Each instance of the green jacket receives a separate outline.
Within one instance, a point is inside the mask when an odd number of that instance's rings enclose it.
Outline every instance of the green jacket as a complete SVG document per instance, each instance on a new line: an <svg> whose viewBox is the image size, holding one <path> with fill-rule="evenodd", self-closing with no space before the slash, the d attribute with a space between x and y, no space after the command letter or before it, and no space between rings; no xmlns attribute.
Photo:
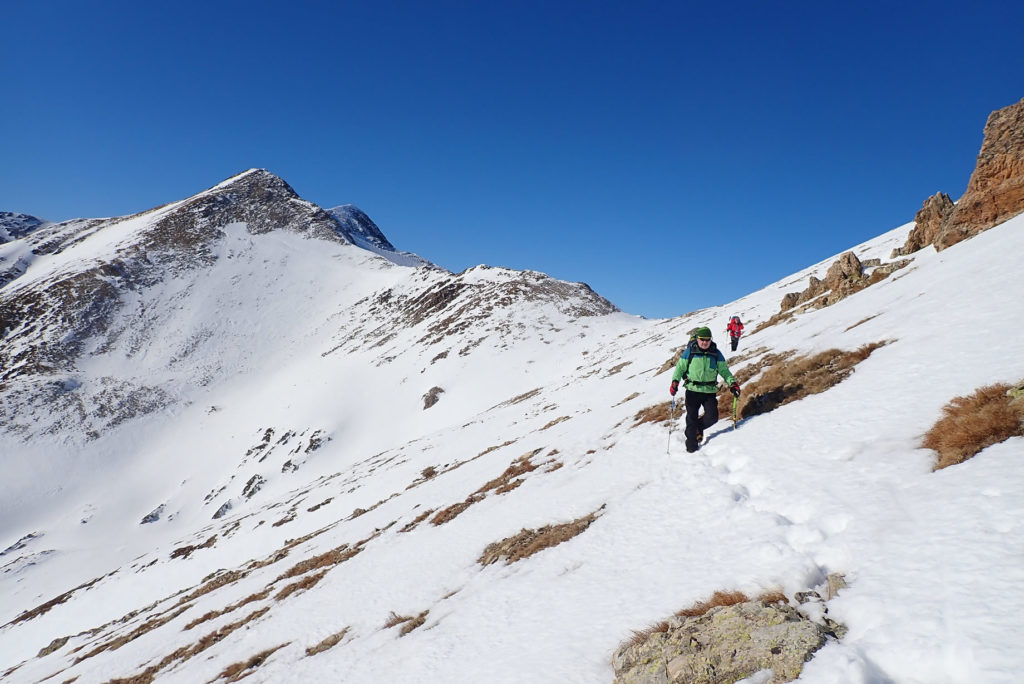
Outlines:
<svg viewBox="0 0 1024 684"><path fill-rule="evenodd" d="M706 352L700 349L697 342L693 341L687 346L676 365L672 380L679 381L686 377L685 388L691 391L713 394L717 392L717 384L719 374L729 385L736 381L734 377L728 368L724 357L713 341Z"/></svg>

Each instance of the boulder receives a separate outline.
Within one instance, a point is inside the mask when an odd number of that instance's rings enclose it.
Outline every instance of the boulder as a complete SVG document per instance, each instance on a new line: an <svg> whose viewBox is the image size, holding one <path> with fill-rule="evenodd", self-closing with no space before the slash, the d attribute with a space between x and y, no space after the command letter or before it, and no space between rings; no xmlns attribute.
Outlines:
<svg viewBox="0 0 1024 684"><path fill-rule="evenodd" d="M667 621L667 630L653 633L642 643L628 642L616 651L612 660L616 684L658 684L735 682L766 670L772 670L771 682L786 682L798 677L804 664L825 642L831 631L827 626L814 622L786 603L773 603L754 600L727 606L719 606L698 617L674 617Z"/></svg>

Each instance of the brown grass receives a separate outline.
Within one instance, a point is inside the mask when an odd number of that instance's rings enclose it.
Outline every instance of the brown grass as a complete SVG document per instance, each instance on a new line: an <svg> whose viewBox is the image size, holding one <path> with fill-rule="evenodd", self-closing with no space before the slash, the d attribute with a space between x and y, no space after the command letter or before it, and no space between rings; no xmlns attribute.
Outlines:
<svg viewBox="0 0 1024 684"><path fill-rule="evenodd" d="M613 406L616 407L626 403L640 396L639 392L634 392Z"/></svg>
<svg viewBox="0 0 1024 684"><path fill-rule="evenodd" d="M887 342L875 342L851 351L830 349L811 356L791 357L784 362L777 362L769 366L758 379L744 386L739 405L739 416L745 418L769 412L791 402L825 391L841 382L853 373L855 366L870 356L873 351L883 346ZM732 414L732 394L724 393L719 399L719 414L724 417ZM742 374L737 374L737 379L743 384ZM782 354L774 359L786 358ZM762 364L772 362L763 360Z"/></svg>
<svg viewBox="0 0 1024 684"><path fill-rule="evenodd" d="M346 544L314 557L301 561L274 580L275 582L293 577L322 568L331 568L352 558L362 551L362 542L354 546Z"/></svg>
<svg viewBox="0 0 1024 684"><path fill-rule="evenodd" d="M265 662L269 656L278 650L289 644L285 643L265 650L249 658L248 660L230 665L217 676L211 683L223 678L227 682L236 682L246 677Z"/></svg>
<svg viewBox="0 0 1024 684"><path fill-rule="evenodd" d="M639 646L643 644L652 636L657 633L664 633L668 631L671 625L666 621L662 621L643 630L633 630L633 635L629 641L630 646Z"/></svg>
<svg viewBox="0 0 1024 684"><path fill-rule="evenodd" d="M431 520L431 524L437 526L447 523L459 515L467 509L473 504L483 499L485 497L475 494L469 496L466 500L449 506L438 512Z"/></svg>
<svg viewBox="0 0 1024 684"><path fill-rule="evenodd" d="M670 401L643 408L634 415L634 427L644 423L655 422L664 422L670 420L670 414L671 402ZM678 416L681 408L677 405L675 415ZM677 400L677 404L681 403Z"/></svg>
<svg viewBox="0 0 1024 684"><path fill-rule="evenodd" d="M699 601L690 607L676 611L675 616L680 618L701 617L716 607L737 605L751 600L743 593L738 591L715 591L707 601ZM642 645L654 634L667 632L670 628L670 623L666 621L661 621L643 630L634 630L628 644L635 647ZM766 605L778 603L788 603L788 599L779 591L769 591L758 596L757 600Z"/></svg>
<svg viewBox="0 0 1024 684"><path fill-rule="evenodd" d="M441 510L431 519L431 523L436 526L449 522L466 510L473 504L483 500L492 489L497 494L501 494L511 491L523 483L522 476L552 461L540 464L534 464L531 459L544 449L538 448L519 457L511 463L501 475L487 482L463 501L449 506Z"/></svg>
<svg viewBox="0 0 1024 684"><path fill-rule="evenodd" d="M400 636L404 636L425 623L426 617L429 613L429 610L425 610L415 617L405 623L400 630Z"/></svg>
<svg viewBox="0 0 1024 684"><path fill-rule="evenodd" d="M562 416L551 421L544 426L538 431L543 431L555 426L560 423L571 419L569 416Z"/></svg>
<svg viewBox="0 0 1024 684"><path fill-rule="evenodd" d="M183 630L189 630L200 624L234 611L243 606L253 602L267 598L271 592L271 588L267 587L261 592L252 594L235 603L228 606L223 609L215 611L211 611L185 625Z"/></svg>
<svg viewBox="0 0 1024 684"><path fill-rule="evenodd" d="M269 607L265 607L250 614L237 622L231 623L217 630L206 635L193 645L180 647L166 656L159 662L134 675L127 678L112 679L106 684L149 684L154 681L157 673L177 661L183 662L204 651L221 641L233 632L251 621L260 617L269 611Z"/></svg>
<svg viewBox="0 0 1024 684"><path fill-rule="evenodd" d="M1006 392L1012 388L1002 383L983 387L970 396L953 398L942 410L942 416L924 437L923 446L938 452L939 458L933 470L940 469L963 462L971 458L985 448L1015 436L1024 435L1024 399L1012 399Z"/></svg>
<svg viewBox="0 0 1024 684"><path fill-rule="evenodd" d="M508 468L499 476L489 481L478 489L476 493L481 494L485 494L491 490L500 490L503 486L507 486L512 480L521 476L538 468L540 464L533 464L531 459L543 449L539 448L522 455L512 462Z"/></svg>
<svg viewBox="0 0 1024 684"><path fill-rule="evenodd" d="M282 588L273 598L277 601L283 600L296 592L308 590L314 586L326 575L330 568L327 568L315 574L309 575L297 581Z"/></svg>
<svg viewBox="0 0 1024 684"><path fill-rule="evenodd" d="M778 313L761 323L746 335L749 336L755 334L767 328L782 322L792 320L800 309L799 306Z"/></svg>
<svg viewBox="0 0 1024 684"><path fill-rule="evenodd" d="M419 524L433 513L435 509L428 509L422 513L411 522L402 527L399 531L402 533L409 532L416 528Z"/></svg>
<svg viewBox="0 0 1024 684"><path fill-rule="evenodd" d="M170 614L154 617L125 635L120 636L110 641L103 643L84 655L75 658L75 664L88 659L105 651L114 651L157 628L161 627L173 620L190 608L191 603Z"/></svg>
<svg viewBox="0 0 1024 684"><path fill-rule="evenodd" d="M306 648L306 655L309 656L315 655L331 648L338 644L345 637L349 631L350 627L345 627L340 631L329 636L320 642L313 646Z"/></svg>
<svg viewBox="0 0 1024 684"><path fill-rule="evenodd" d="M309 512L314 512L323 506L329 504L333 500L333 496L324 501L311 507L306 510Z"/></svg>
<svg viewBox="0 0 1024 684"><path fill-rule="evenodd" d="M36 618L48 612L54 607L63 603L70 599L79 589L87 589L103 578L99 577L78 586L30 610L23 612L4 626L13 625Z"/></svg>
<svg viewBox="0 0 1024 684"><path fill-rule="evenodd" d="M520 533L488 545L477 561L484 566L503 560L513 563L528 557L540 551L560 544L584 532L599 517L596 512L567 523L546 526L534 530L522 529Z"/></svg>
<svg viewBox="0 0 1024 684"><path fill-rule="evenodd" d="M704 615L713 608L721 606L731 606L751 600L746 595L738 591L715 591L707 601L699 601L689 608L685 608L675 613L676 617L698 617Z"/></svg>

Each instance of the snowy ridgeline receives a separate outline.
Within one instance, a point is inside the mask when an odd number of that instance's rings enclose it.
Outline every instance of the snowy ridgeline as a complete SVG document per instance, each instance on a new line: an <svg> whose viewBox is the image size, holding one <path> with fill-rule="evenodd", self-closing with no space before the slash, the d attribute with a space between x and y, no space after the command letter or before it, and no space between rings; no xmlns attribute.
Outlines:
<svg viewBox="0 0 1024 684"><path fill-rule="evenodd" d="M826 308L799 312L766 328L786 293L804 289L811 274L822 278L835 257L732 303L671 320L649 321L613 311L582 317L573 309L598 305L583 292L531 275L483 268L461 275L395 264L357 247L277 231L255 236L237 224L212 243L210 265L135 292L63 376L62 397L90 397L125 386L159 388L162 408L130 416L88 440L63 423L25 443L13 429L0 436L8 472L0 497L1 545L0 671L9 681L100 681L140 675L167 682L211 681L249 673L251 681L611 682L613 652L634 634L718 592L780 592L790 599L840 572L848 585L827 601L827 615L847 629L840 639L830 638L804 667L800 682L1010 682L1024 678L1024 659L1016 638L1024 624L1022 505L1024 438L1012 438L957 466L933 473L934 454L919 445L947 401L991 383L1024 379L1024 342L1005 331L1019 321L1024 217L941 252L925 249L892 275ZM775 353L807 354L884 342L839 385L739 423L718 422L697 454L685 454L680 431L634 417L668 400L669 363L695 325L710 325L718 339L732 314L741 315L748 331L730 365L737 374ZM861 258L886 260L910 229L905 225L853 250ZM38 266L69 269L78 256L69 249ZM530 554L530 545L560 534L563 542ZM814 602L800 609L820 622L825 607ZM80 247L100 255L99 233Z"/></svg>

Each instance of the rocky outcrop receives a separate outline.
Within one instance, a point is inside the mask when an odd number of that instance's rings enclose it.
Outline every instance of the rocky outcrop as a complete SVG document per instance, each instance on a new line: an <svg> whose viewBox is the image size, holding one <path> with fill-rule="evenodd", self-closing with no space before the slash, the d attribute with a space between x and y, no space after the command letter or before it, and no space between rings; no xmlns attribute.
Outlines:
<svg viewBox="0 0 1024 684"><path fill-rule="evenodd" d="M946 225L953 211L954 204L947 194L939 192L928 198L915 216L915 226L911 231L904 246L896 251L894 255L909 254L934 243Z"/></svg>
<svg viewBox="0 0 1024 684"><path fill-rule="evenodd" d="M904 246L894 251L893 256L909 254L931 244L939 251L986 230L1024 212L1024 99L1020 102L993 112L985 125L983 143L965 193L954 206L947 196L941 193L929 198L915 217L916 224Z"/></svg>
<svg viewBox="0 0 1024 684"><path fill-rule="evenodd" d="M773 683L790 681L798 677L805 662L835 633L831 626L813 621L786 602L747 601L729 606L719 606L698 617L674 617L668 620L664 631L655 631L640 643L628 643L617 650L613 656L616 684L657 684L734 682L771 669Z"/></svg>
<svg viewBox="0 0 1024 684"><path fill-rule="evenodd" d="M865 281L862 264L856 255L852 252L846 252L841 255L838 260L831 265L827 272L824 281L812 275L809 279L809 285L803 292L786 294L782 301L781 310L785 311L803 303L811 301L826 295L818 306L826 306L847 296L858 290Z"/></svg>
<svg viewBox="0 0 1024 684"><path fill-rule="evenodd" d="M45 222L35 217L29 215L4 211L0 211L0 245L15 239L20 239L45 223Z"/></svg>

